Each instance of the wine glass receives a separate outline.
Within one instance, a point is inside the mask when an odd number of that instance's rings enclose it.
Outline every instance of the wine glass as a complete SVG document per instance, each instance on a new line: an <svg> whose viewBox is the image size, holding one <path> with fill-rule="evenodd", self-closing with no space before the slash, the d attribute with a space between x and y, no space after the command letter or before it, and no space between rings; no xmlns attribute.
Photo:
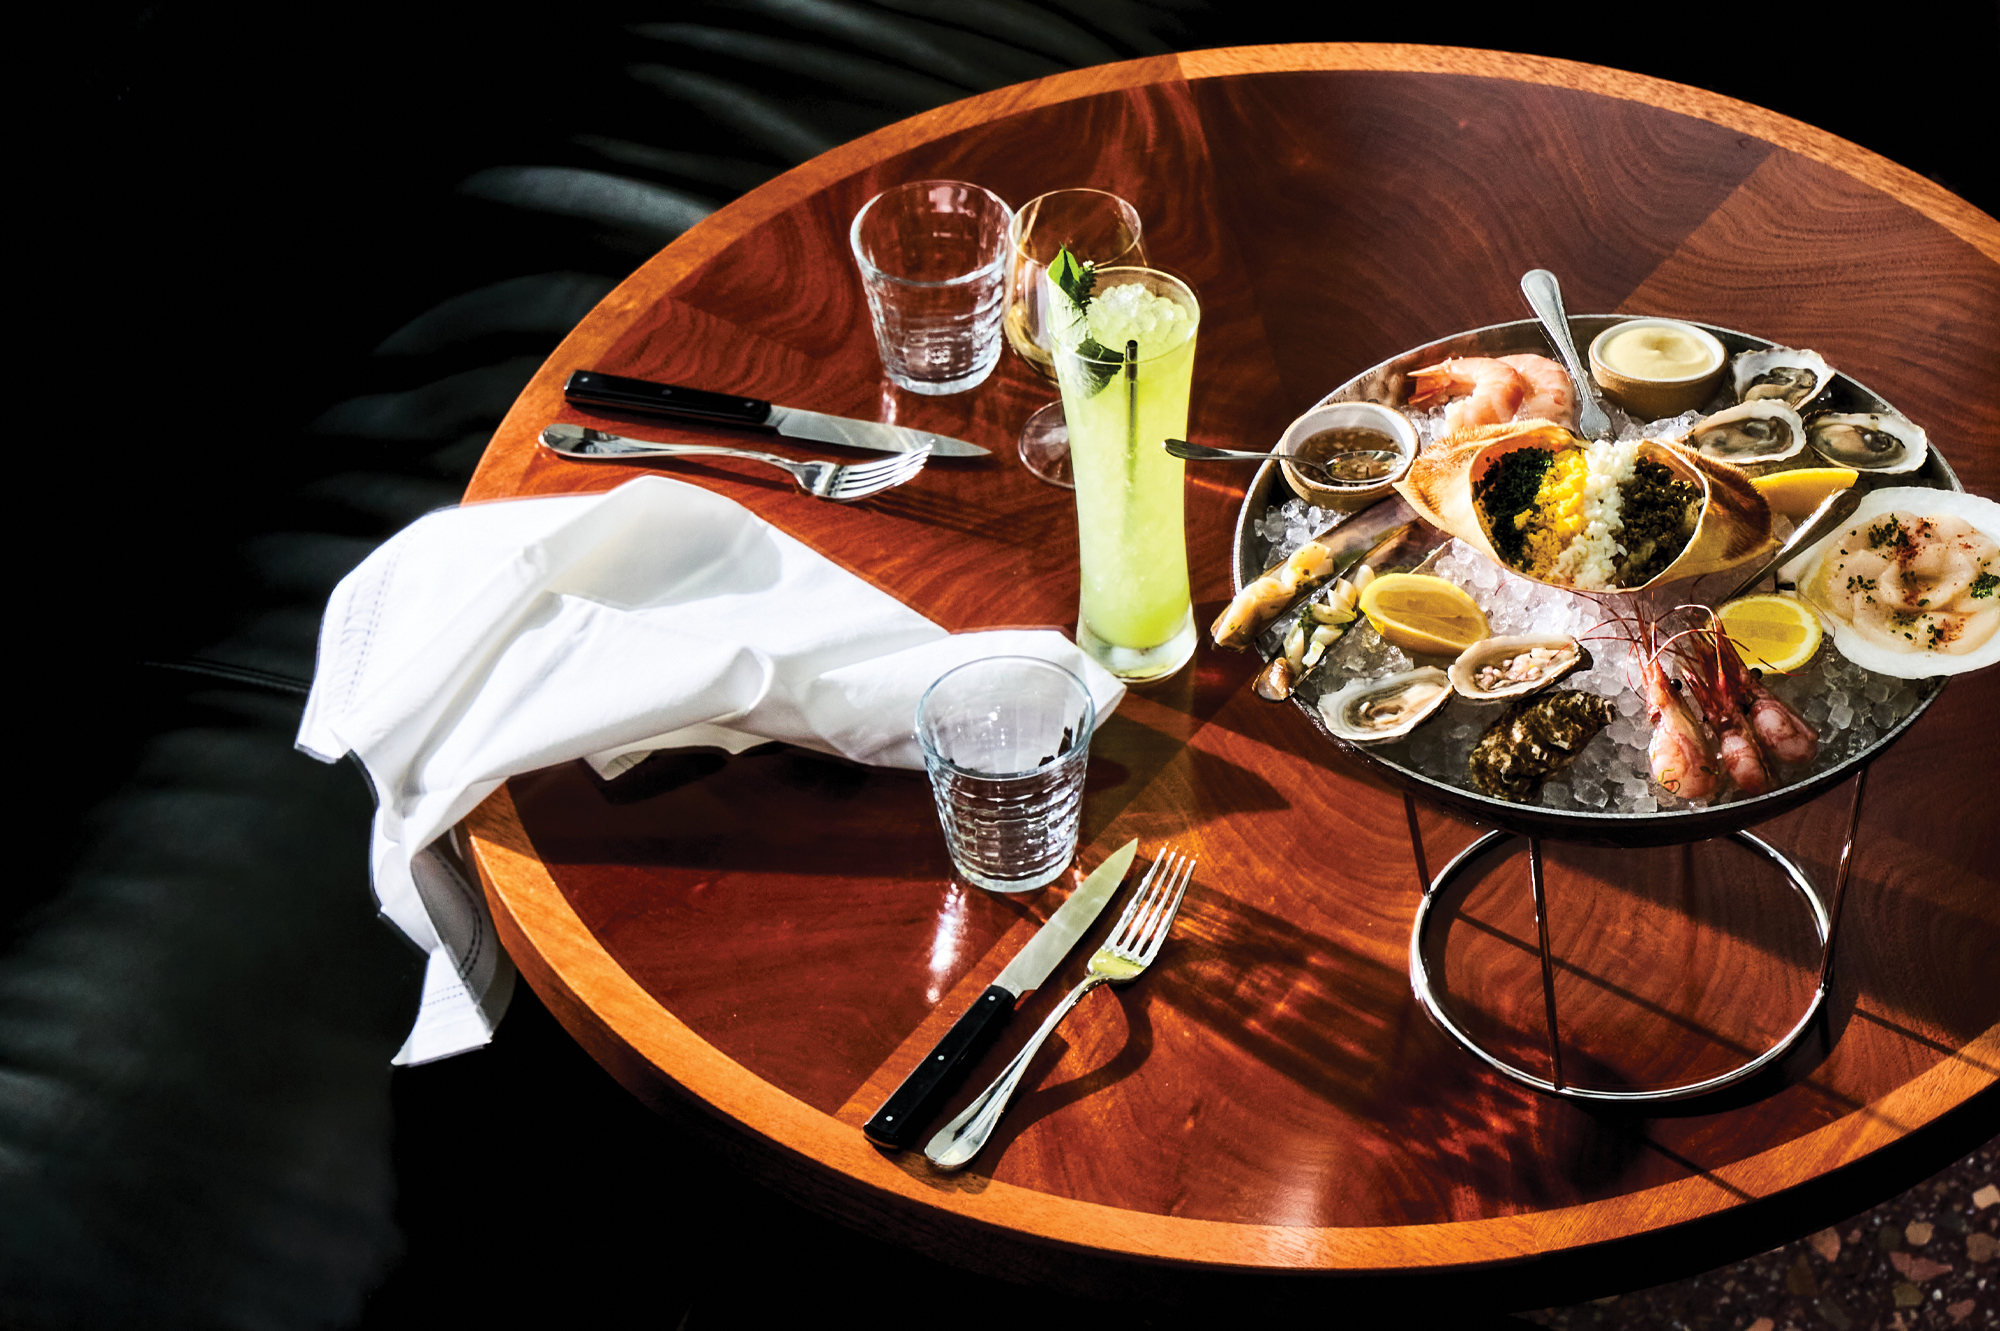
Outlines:
<svg viewBox="0 0 2000 1331"><path fill-rule="evenodd" d="M1052 385L1056 380L1043 274L1062 249L1099 267L1143 265L1140 219L1135 208L1123 199L1102 190L1079 188L1050 191L1031 200L1016 212L1010 231L1011 253L1005 331L1011 348ZM1018 450L1024 466L1039 478L1073 490L1067 428L1060 398L1032 413L1019 435Z"/></svg>

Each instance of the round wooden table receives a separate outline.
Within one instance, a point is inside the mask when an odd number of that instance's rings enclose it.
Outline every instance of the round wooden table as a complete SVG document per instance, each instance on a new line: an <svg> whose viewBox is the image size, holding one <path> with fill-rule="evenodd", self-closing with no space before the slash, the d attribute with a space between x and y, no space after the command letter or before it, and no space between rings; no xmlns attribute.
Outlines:
<svg viewBox="0 0 2000 1331"><path fill-rule="evenodd" d="M1727 1100L1622 1116L1541 1097L1489 1073L1427 1021L1411 995L1406 953L1418 892L1400 795L1249 688L1255 657L1205 647L1175 680L1127 697L1092 748L1080 869L1136 835L1145 860L1169 840L1202 857L1174 939L1153 974L1090 998L1059 1031L989 1148L958 1176L870 1146L858 1128L1076 881L1016 900L954 884L921 773L864 770L800 751L662 756L608 786L577 765L515 778L468 821L471 847L505 942L533 986L598 1060L654 1105L701 1124L758 1174L847 1221L976 1267L1110 1294L1311 1294L1322 1282L1536 1307L1650 1283L1776 1244L1895 1192L1993 1131L2000 1055L2000 896L1990 787L2000 670L1960 679L1871 770L1826 1026L1777 1072ZM1189 279L1204 303L1191 436L1216 446L1269 447L1292 417L1356 371L1433 337L1527 315L1516 283L1533 266L1561 276L1571 311L1675 314L1810 348L1916 417L1973 492L2000 494L2000 225L1892 162L1772 113L1677 85L1560 61L1437 48L1323 45L1166 55L1027 83L939 109L828 153L730 205L647 262L569 337L514 405L466 498L604 490L644 468L563 462L533 442L550 420L589 421L559 395L571 369L600 369L934 429L991 447L984 461L936 460L914 483L852 508L813 501L765 468L704 460L663 470L729 495L949 629L1073 625L1077 582L1072 495L1032 479L1011 452L1016 429L1053 392L1011 355L979 390L941 399L894 392L882 377L845 234L856 208L888 184L931 176L976 180L1016 203L1056 186L1100 185L1138 205L1153 262ZM1650 853L1553 848L1549 908L1568 1064L1640 1085L1729 1065L1785 1027L1809 991L1816 957L1797 906L1725 841ZM1455 904L1445 985L1490 1039L1539 1041L1541 998L1525 872L1510 860ZM1190 466L1187 534L1201 624L1227 600L1230 533L1250 470ZM1761 829L1829 886L1850 799L1845 785ZM1087 944L1030 1000L955 1103L971 1097L1082 970ZM1424 810L1432 865L1480 830ZM670 440L714 435L624 421L622 431Z"/></svg>

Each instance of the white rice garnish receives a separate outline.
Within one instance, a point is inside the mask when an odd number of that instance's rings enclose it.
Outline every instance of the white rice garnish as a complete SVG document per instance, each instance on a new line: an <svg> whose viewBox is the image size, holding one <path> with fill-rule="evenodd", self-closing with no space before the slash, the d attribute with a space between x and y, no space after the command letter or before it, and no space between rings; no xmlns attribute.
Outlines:
<svg viewBox="0 0 2000 1331"><path fill-rule="evenodd" d="M1556 579L1586 590L1612 590L1618 558L1627 552L1615 538L1622 528L1620 487L1634 477L1640 439L1622 441L1600 440L1586 446L1587 469L1582 510L1584 526L1558 560L1553 572Z"/></svg>

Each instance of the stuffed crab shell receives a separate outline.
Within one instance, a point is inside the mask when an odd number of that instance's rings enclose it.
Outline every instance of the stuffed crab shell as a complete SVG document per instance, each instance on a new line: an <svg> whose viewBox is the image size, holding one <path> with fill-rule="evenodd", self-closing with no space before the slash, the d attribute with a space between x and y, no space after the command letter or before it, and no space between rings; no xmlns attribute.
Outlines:
<svg viewBox="0 0 2000 1331"><path fill-rule="evenodd" d="M1459 431L1421 454L1396 488L1427 520L1517 573L1551 585L1585 591L1626 591L1734 567L1773 549L1770 507L1741 470L1673 445L1654 440L1588 443L1564 427L1544 420Z"/></svg>

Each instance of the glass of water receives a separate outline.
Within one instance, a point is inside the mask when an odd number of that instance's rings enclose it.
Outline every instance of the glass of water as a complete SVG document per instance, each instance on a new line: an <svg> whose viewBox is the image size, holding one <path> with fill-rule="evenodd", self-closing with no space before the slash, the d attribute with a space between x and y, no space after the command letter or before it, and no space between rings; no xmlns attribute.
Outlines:
<svg viewBox="0 0 2000 1331"><path fill-rule="evenodd" d="M997 363L1001 348L1011 210L997 195L962 181L928 180L897 186L874 197L855 215L850 232L851 246L861 275L882 360L891 380L904 390L937 396L967 390L984 381Z"/></svg>
<svg viewBox="0 0 2000 1331"><path fill-rule="evenodd" d="M919 702L916 728L953 865L965 880L993 891L1018 892L1040 888L1060 876L1075 856L1088 748L1095 721L1094 705L1085 684L1068 671L1034 657L1002 656L969 662L935 680Z"/></svg>

